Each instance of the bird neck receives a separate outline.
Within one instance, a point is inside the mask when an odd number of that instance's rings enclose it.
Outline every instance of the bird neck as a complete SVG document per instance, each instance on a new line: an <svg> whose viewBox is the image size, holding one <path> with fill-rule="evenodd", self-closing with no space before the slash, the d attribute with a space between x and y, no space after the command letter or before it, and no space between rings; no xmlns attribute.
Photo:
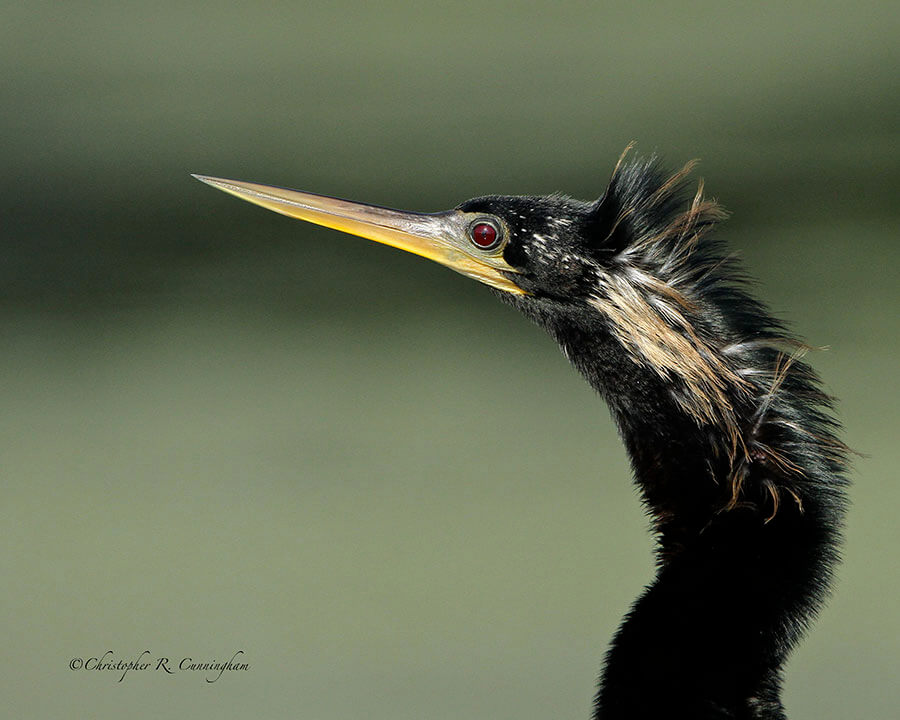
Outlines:
<svg viewBox="0 0 900 720"><path fill-rule="evenodd" d="M747 398L736 392L729 398L732 415L728 423L699 422L660 374L637 362L601 319L586 313L538 318L556 338L572 363L605 398L617 423L633 467L635 479L653 520L658 542L658 573L653 583L636 602L611 646L596 705L596 718L784 718L779 699L781 666L820 604L834 562L840 516L840 458L828 460L828 448L839 457L838 445L805 437L803 392L809 396L808 368L801 363L785 370L770 398L763 389ZM775 355L764 352L746 361L775 362ZM759 413L761 403L767 403L763 417Z"/></svg>
<svg viewBox="0 0 900 720"><path fill-rule="evenodd" d="M651 515L665 556L675 551L679 538L685 534L696 535L731 499L729 477L734 465L735 441L733 427L741 422L732 416L730 423L699 423L674 393L672 381L645 365L639 364L601 320L588 314L556 316L550 330L571 362L607 402L631 460L636 482Z"/></svg>

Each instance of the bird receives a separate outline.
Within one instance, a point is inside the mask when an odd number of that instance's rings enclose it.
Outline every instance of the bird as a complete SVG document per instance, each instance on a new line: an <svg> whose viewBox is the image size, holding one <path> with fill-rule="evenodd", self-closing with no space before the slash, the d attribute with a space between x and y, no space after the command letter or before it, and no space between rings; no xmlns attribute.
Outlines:
<svg viewBox="0 0 900 720"><path fill-rule="evenodd" d="M809 629L831 591L842 542L842 528L848 505L848 449L831 398L804 356L809 349L753 295L752 278L713 231L728 214L692 180L693 161L672 174L657 156L631 157L628 147L619 159L599 200L583 201L566 196L481 196L442 213L407 212L272 186L200 175L194 177L227 193L285 215L366 238L431 259L483 284L549 333L571 363L606 402L625 447L655 542L656 574L636 600L609 644L592 707L594 720L725 719L785 720L786 712L781 697L785 662Z"/></svg>

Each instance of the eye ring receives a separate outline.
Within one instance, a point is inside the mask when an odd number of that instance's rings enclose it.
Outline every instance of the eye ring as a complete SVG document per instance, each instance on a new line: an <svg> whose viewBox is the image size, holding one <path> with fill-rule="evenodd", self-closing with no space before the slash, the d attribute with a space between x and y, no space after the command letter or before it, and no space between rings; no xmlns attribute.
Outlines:
<svg viewBox="0 0 900 720"><path fill-rule="evenodd" d="M469 225L468 231L469 239L479 250L486 251L496 249L501 243L503 239L502 232L497 222L489 218L478 218Z"/></svg>

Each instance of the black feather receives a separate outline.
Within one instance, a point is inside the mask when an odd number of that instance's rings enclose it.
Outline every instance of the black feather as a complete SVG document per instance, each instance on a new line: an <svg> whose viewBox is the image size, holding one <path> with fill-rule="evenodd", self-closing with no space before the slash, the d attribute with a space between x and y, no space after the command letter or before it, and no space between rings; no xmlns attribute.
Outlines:
<svg viewBox="0 0 900 720"><path fill-rule="evenodd" d="M698 191L690 202L684 185L688 169L669 177L654 158L619 164L602 198L590 204L563 197L489 197L468 201L461 209L501 216L511 232L503 257L519 272L509 276L529 294L498 293L550 332L574 365L608 402L631 459L635 478L658 534L658 577L636 602L612 644L596 701L595 718L784 718L779 697L783 664L818 612L831 585L846 502L846 448L838 438L831 402L814 371L801 358L806 349L750 292L746 274L710 232L725 214Z"/></svg>

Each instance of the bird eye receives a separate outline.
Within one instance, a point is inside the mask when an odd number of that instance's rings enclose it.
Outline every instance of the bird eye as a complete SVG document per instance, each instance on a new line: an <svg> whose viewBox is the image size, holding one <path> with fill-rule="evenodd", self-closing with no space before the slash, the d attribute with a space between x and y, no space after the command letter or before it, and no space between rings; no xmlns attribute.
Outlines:
<svg viewBox="0 0 900 720"><path fill-rule="evenodd" d="M469 231L471 240L479 249L486 250L492 249L498 245L500 240L500 233L497 227L493 223L483 220L479 220L471 225Z"/></svg>

